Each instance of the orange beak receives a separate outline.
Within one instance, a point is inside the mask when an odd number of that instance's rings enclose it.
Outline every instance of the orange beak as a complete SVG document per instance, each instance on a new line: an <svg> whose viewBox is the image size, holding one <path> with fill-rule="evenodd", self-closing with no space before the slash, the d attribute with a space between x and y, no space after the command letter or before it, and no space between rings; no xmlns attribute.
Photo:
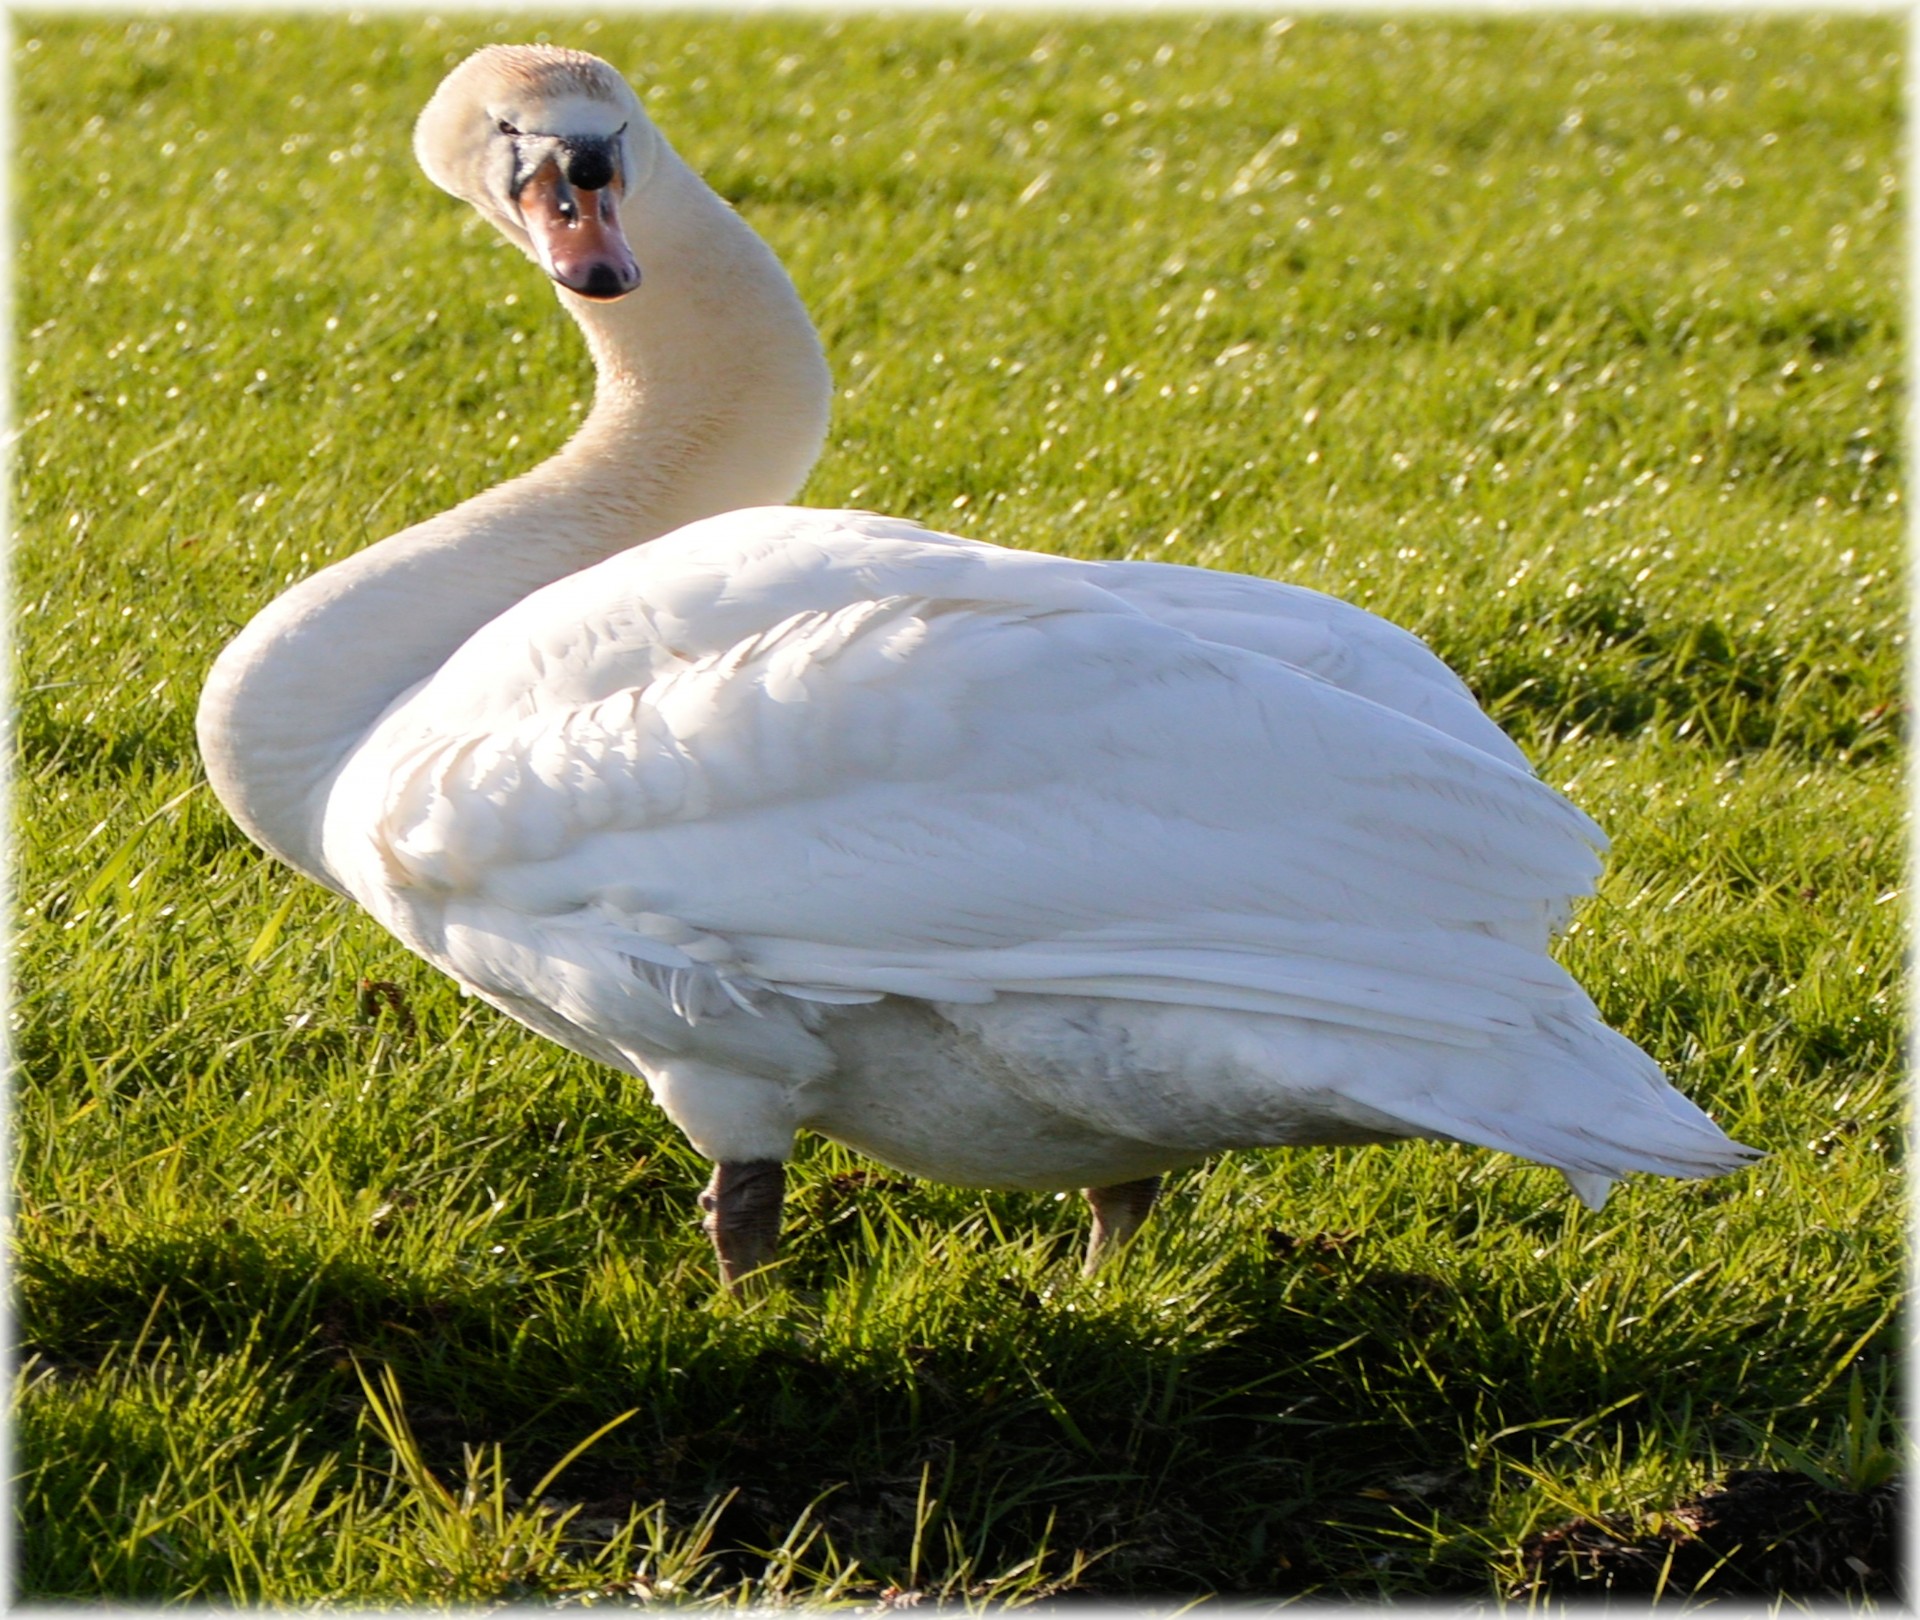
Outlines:
<svg viewBox="0 0 1920 1620"><path fill-rule="evenodd" d="M576 188L565 176L558 161L549 158L526 182L519 193L519 209L541 264L559 285L591 300L610 301L624 296L638 286L642 275L624 236L618 216L615 187L610 183L594 191Z"/></svg>

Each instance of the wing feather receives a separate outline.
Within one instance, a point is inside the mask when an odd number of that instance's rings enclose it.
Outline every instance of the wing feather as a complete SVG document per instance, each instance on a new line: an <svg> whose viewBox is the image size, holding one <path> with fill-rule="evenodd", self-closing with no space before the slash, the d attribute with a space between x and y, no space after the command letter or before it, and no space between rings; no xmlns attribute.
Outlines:
<svg viewBox="0 0 1920 1620"><path fill-rule="evenodd" d="M457 904L470 932L492 914L672 973L703 971L740 1007L769 990L828 1002L891 994L976 1003L1006 992L1049 991L1269 1011L1472 1046L1532 1017L1532 1006L1585 997L1539 950L1548 925L1597 873L1598 828L1448 705L1457 693L1387 633L1351 681L1444 713L1434 724L1289 660L1287 629L1255 635L1253 596L977 545L854 514L767 512L697 525L541 591L486 629L388 717L347 768L338 798L378 813L328 820L328 857L356 893L372 883Z"/></svg>

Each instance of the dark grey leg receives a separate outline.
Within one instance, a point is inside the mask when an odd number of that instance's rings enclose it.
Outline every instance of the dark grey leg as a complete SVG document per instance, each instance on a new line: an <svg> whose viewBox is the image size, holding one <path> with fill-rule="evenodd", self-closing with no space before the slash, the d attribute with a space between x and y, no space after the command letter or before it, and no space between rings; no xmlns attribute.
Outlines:
<svg viewBox="0 0 1920 1620"><path fill-rule="evenodd" d="M704 1212L703 1227L713 1242L724 1287L730 1292L737 1290L744 1279L773 1263L777 1256L784 1191L784 1164L777 1160L718 1164L698 1203Z"/></svg>
<svg viewBox="0 0 1920 1620"><path fill-rule="evenodd" d="M1084 1272L1091 1276L1133 1237L1151 1209L1160 1186L1161 1177L1152 1176L1116 1185L1084 1189L1084 1195L1092 1210L1092 1224Z"/></svg>

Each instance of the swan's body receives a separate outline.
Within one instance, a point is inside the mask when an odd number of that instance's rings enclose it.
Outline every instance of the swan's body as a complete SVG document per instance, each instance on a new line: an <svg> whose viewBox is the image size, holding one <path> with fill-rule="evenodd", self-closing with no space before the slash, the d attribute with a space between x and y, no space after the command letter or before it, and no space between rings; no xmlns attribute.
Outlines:
<svg viewBox="0 0 1920 1620"><path fill-rule="evenodd" d="M582 434L545 466L323 572L272 605L218 661L201 708L201 740L215 788L252 836L303 871L358 900L410 947L537 1032L647 1080L669 1116L722 1168L782 1161L804 1127L924 1176L971 1185L1112 1188L1235 1146L1442 1137L1502 1148L1562 1168L1591 1202L1622 1172L1715 1175L1751 1157L1674 1090L1545 953L1550 932L1597 873L1598 828L1541 782L1453 676L1411 636L1330 597L1270 582L1149 564L1098 564L1006 551L869 515L783 508L820 445L828 388L817 344L786 278L757 239L664 145L611 69L572 52L493 49L458 69L423 116L417 144L433 178L479 206L548 268L594 349L601 392ZM541 185L569 181L605 235L582 234L579 207L537 219Z"/></svg>

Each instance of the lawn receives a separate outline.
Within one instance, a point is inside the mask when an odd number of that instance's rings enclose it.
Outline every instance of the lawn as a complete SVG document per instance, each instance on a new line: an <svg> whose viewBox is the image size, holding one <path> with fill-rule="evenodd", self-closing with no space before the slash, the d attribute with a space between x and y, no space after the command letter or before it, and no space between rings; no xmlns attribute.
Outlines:
<svg viewBox="0 0 1920 1620"><path fill-rule="evenodd" d="M1903 760L1901 23L1893 17L1383 19L625 15L589 19L15 16L13 1142L17 1593L29 1597L371 1602L1259 1594L1539 1596L1528 1539L1581 1516L1641 1529L1738 1468L1871 1485L1891 1468L1901 1265ZM804 498L895 512L1012 546L1233 568L1335 591L1423 634L1615 846L1562 951L1608 1014L1765 1162L1716 1183L1629 1182L1592 1214L1549 1171L1450 1145L1236 1154L1179 1177L1121 1273L1080 1281L1078 1201L916 1184L813 1140L793 1169L791 1292L719 1300L692 1201L706 1169L631 1083L468 1003L349 907L252 850L205 789L191 738L197 686L219 646L285 583L529 465L563 440L589 398L584 351L534 269L413 170L410 122L446 66L483 41L520 36L581 44L629 72L662 130L781 254L821 328L839 385L835 434Z"/></svg>

